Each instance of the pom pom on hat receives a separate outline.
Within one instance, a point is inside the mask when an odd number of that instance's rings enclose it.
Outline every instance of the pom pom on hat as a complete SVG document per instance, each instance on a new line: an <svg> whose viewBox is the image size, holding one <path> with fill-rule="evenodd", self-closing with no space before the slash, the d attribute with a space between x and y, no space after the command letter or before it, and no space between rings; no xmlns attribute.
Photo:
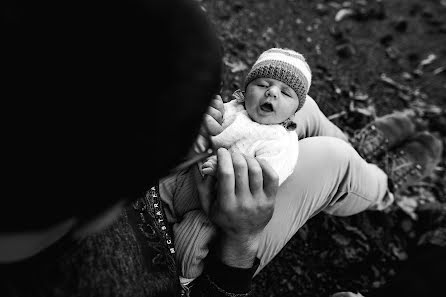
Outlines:
<svg viewBox="0 0 446 297"><path fill-rule="evenodd" d="M246 89L247 85L254 80L261 77L276 79L286 84L295 91L299 99L299 105L297 110L300 110L304 103L310 87L312 75L310 68L305 59L301 54L289 49L271 48L261 54L249 72L245 80L244 88Z"/></svg>

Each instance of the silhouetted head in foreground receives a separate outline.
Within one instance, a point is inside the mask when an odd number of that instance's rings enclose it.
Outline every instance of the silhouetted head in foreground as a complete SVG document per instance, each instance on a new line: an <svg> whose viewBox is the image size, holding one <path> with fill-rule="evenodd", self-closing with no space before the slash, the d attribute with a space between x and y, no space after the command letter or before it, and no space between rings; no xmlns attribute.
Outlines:
<svg viewBox="0 0 446 297"><path fill-rule="evenodd" d="M0 233L42 230L73 217L86 221L121 201L130 201L142 196L146 190L178 162L188 149L198 130L202 115L212 95L217 92L220 84L221 56L219 43L202 11L189 1L140 0L117 3L113 1L100 4L60 1L50 4L43 4L37 1L7 1L2 19L5 35L2 45L2 77L6 77L2 89L2 140L3 146L2 163L4 182L0 220Z"/></svg>

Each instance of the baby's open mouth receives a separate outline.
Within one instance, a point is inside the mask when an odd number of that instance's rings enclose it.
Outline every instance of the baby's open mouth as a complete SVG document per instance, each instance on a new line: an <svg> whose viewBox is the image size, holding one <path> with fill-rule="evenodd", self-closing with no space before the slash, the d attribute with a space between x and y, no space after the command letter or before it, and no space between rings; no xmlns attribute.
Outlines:
<svg viewBox="0 0 446 297"><path fill-rule="evenodd" d="M271 112L275 109L273 109L273 105L270 103L266 102L260 105L260 109L265 112Z"/></svg>

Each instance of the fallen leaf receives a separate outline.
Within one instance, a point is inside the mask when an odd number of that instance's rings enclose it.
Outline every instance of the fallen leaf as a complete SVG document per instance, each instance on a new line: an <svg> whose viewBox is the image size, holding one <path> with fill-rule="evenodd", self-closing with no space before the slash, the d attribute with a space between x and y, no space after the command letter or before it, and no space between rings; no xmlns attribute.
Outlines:
<svg viewBox="0 0 446 297"><path fill-rule="evenodd" d="M392 86L400 90L402 90L406 92L410 92L412 90L407 86L403 85L399 83L398 83L391 78L389 77L384 73L383 72L380 76L380 80L386 83L391 86Z"/></svg>
<svg viewBox="0 0 446 297"><path fill-rule="evenodd" d="M346 18L353 15L354 13L355 12L351 9L343 8L338 11L335 16L335 21L338 22L339 22L345 18Z"/></svg>
<svg viewBox="0 0 446 297"><path fill-rule="evenodd" d="M406 196L402 196L397 199L396 201L396 205L407 214L414 220L417 220L418 217L416 213L415 212L418 205L417 200L409 198Z"/></svg>
<svg viewBox="0 0 446 297"><path fill-rule="evenodd" d="M425 66L431 64L435 59L436 61L437 57L435 54L429 54L427 58L423 59L420 63L420 66Z"/></svg>
<svg viewBox="0 0 446 297"><path fill-rule="evenodd" d="M446 228L438 228L438 229L431 231L428 232L422 235L419 240L417 244L420 245L427 244L438 245L436 246L446 247Z"/></svg>
<svg viewBox="0 0 446 297"><path fill-rule="evenodd" d="M408 257L407 253L403 250L400 248L396 246L392 246L392 250L391 248L393 255L394 255L401 261L403 261L407 259Z"/></svg>
<svg viewBox="0 0 446 297"><path fill-rule="evenodd" d="M339 245L344 246L350 245L349 244L351 241L351 239L344 236L344 235L338 233L331 235L332 239Z"/></svg>
<svg viewBox="0 0 446 297"><path fill-rule="evenodd" d="M226 60L224 60L224 64L230 67L231 68L231 72L234 73L246 70L247 68L248 70L248 66L243 62L242 61L230 62Z"/></svg>
<svg viewBox="0 0 446 297"><path fill-rule="evenodd" d="M353 99L359 101L367 101L369 98L368 94L360 93L362 92L358 92L354 94Z"/></svg>
<svg viewBox="0 0 446 297"><path fill-rule="evenodd" d="M446 67L444 66L436 68L433 72L434 76L435 75L441 74L440 73L445 71L446 69Z"/></svg>

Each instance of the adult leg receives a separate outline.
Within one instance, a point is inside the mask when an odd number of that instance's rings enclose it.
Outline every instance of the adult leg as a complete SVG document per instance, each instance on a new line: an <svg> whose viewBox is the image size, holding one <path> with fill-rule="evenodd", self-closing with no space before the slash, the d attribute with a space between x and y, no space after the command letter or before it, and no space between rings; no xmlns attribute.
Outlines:
<svg viewBox="0 0 446 297"><path fill-rule="evenodd" d="M305 103L302 108L295 115L294 120L297 125L296 133L298 134L299 139L315 136L330 136L338 138L348 142L347 136L322 113L317 104L310 96L307 96Z"/></svg>
<svg viewBox="0 0 446 297"><path fill-rule="evenodd" d="M260 261L259 272L278 253L303 224L310 218L322 210L333 208L333 214L345 216L352 215L379 204L387 192L387 175L375 165L368 163L360 157L356 151L346 142L334 137L311 137L300 140L300 155L293 174L282 184L278 191L274 213L272 218L264 231L258 254Z"/></svg>

